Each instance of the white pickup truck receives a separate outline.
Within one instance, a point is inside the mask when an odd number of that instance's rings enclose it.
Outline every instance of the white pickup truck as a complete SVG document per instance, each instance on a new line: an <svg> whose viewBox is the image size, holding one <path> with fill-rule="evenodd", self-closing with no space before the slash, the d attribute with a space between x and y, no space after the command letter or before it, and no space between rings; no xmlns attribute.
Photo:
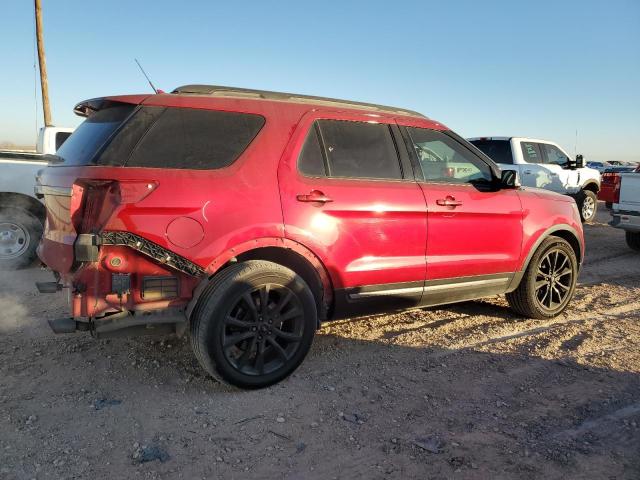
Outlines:
<svg viewBox="0 0 640 480"><path fill-rule="evenodd" d="M620 173L620 185L618 201L614 203L611 211L612 217L611 226L625 230L626 234L626 241L629 247L636 251L640 251L640 171L628 173Z"/></svg>
<svg viewBox="0 0 640 480"><path fill-rule="evenodd" d="M597 208L597 194L600 189L600 174L597 170L585 167L582 156L578 156L575 160L571 159L561 147L555 143L549 141L522 137L475 137L468 140L498 164L501 169L517 170L523 186L541 188L572 196L577 202L583 222L590 222L595 219Z"/></svg>
<svg viewBox="0 0 640 480"><path fill-rule="evenodd" d="M55 154L57 150L73 131L71 128L45 127L40 130L35 152L21 151L0 151L0 269L13 269L27 266L35 257L35 251L41 237L45 216L45 209L41 202L34 197L35 174L47 165L46 155Z"/></svg>

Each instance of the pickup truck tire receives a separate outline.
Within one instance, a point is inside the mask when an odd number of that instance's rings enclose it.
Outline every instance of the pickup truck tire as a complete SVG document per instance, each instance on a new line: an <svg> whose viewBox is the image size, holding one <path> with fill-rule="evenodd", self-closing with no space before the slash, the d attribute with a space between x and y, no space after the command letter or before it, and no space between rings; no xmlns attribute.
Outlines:
<svg viewBox="0 0 640 480"><path fill-rule="evenodd" d="M625 233L627 245L632 249L636 251L640 251L640 232L634 232L626 231Z"/></svg>
<svg viewBox="0 0 640 480"><path fill-rule="evenodd" d="M32 263L36 256L36 249L43 232L43 228L42 224L38 218L28 211L20 208L5 208L0 209L0 270L12 270L27 267Z"/></svg>
<svg viewBox="0 0 640 480"><path fill-rule="evenodd" d="M583 223L590 223L594 221L596 216L598 203L597 199L597 195L593 192L589 190L583 190L577 195L576 200L579 210L581 219Z"/></svg>
<svg viewBox="0 0 640 480"><path fill-rule="evenodd" d="M261 388L274 384L291 374L301 363L309 351L317 325L317 310L314 296L305 281L290 269L272 262L257 260L251 260L231 265L215 276L205 289L191 317L191 343L195 354L202 367L215 379L243 388Z"/></svg>
<svg viewBox="0 0 640 480"><path fill-rule="evenodd" d="M557 316L566 308L574 293L578 274L578 264L574 250L568 242L561 238L552 236L544 240L532 257L518 288L506 295L507 300L513 310L526 317L537 319L547 319Z"/></svg>

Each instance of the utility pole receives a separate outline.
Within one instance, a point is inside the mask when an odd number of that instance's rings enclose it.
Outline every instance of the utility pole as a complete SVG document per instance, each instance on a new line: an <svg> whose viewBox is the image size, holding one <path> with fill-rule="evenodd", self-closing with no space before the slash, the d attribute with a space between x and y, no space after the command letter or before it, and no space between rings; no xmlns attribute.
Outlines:
<svg viewBox="0 0 640 480"><path fill-rule="evenodd" d="M50 107L49 103L48 84L46 65L46 61L44 49L44 44L42 26L42 17L41 0L35 0L36 33L37 49L38 53L40 76L41 89L43 105L44 121L45 126L52 126Z"/></svg>

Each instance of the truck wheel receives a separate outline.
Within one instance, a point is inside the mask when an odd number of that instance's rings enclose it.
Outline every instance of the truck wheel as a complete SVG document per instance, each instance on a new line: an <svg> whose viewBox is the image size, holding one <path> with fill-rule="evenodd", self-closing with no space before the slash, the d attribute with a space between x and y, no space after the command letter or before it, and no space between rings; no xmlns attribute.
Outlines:
<svg viewBox="0 0 640 480"><path fill-rule="evenodd" d="M538 319L546 319L554 317L561 313L566 308L574 293L578 271L578 264L574 250L567 241L558 237L550 237L544 240L533 256L517 289L506 295L507 300L513 310L526 317Z"/></svg>
<svg viewBox="0 0 640 480"><path fill-rule="evenodd" d="M625 232L626 236L626 241L628 246L632 249L638 251L640 251L640 232L633 232L627 231Z"/></svg>
<svg viewBox="0 0 640 480"><path fill-rule="evenodd" d="M597 211L597 197L595 193L589 190L582 190L576 199L580 213L581 219L583 223L591 223L595 218Z"/></svg>
<svg viewBox="0 0 640 480"><path fill-rule="evenodd" d="M204 291L191 319L191 344L197 358L205 370L215 378L242 388L262 388L273 384L285 378L299 366L309 351L317 325L317 311L314 296L305 281L290 269L268 261L252 260L230 266L218 274Z"/></svg>
<svg viewBox="0 0 640 480"><path fill-rule="evenodd" d="M11 270L25 267L31 264L36 256L36 249L43 232L43 227L39 219L29 212L19 208L3 208L0 212L0 270Z"/></svg>

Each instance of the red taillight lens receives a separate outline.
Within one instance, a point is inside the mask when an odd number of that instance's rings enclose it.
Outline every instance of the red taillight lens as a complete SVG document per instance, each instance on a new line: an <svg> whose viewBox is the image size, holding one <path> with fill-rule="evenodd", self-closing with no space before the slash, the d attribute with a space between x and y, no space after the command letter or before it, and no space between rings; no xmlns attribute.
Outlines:
<svg viewBox="0 0 640 480"><path fill-rule="evenodd" d="M97 233L102 230L118 206L125 204L136 203L142 200L158 187L156 182L125 181L121 182L113 180L93 180L79 179L73 184L70 211L73 225L77 233Z"/></svg>

